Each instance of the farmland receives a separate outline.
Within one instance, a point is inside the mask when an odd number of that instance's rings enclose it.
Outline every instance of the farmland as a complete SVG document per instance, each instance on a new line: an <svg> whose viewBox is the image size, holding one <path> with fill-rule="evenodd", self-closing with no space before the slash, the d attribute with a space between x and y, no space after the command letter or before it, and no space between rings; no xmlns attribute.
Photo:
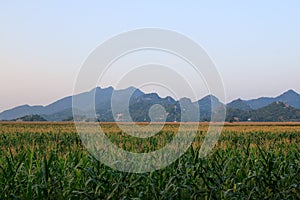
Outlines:
<svg viewBox="0 0 300 200"><path fill-rule="evenodd" d="M0 199L260 199L300 199L300 123L230 123L226 124L217 144L211 153L206 158L199 158L198 153L209 125L202 122L197 129L198 133L192 145L185 154L168 167L152 172L139 174L116 171L106 166L96 159L86 150L77 134L74 124L70 123L22 123L2 122L0 126ZM175 123L166 124L162 130L152 138L143 139L139 138L129 138L113 123L102 123L101 126L108 137L116 146L132 152L149 152L161 148L169 142L177 132L179 124ZM188 132L193 126L187 123L184 128Z"/></svg>

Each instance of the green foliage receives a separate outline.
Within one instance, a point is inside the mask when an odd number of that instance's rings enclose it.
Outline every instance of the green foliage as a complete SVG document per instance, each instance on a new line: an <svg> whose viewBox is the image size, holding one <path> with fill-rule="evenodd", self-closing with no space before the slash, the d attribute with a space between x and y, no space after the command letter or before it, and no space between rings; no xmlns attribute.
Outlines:
<svg viewBox="0 0 300 200"><path fill-rule="evenodd" d="M225 130L213 152L206 158L199 158L198 153L200 145L204 138L203 131L199 129L199 134L195 140L195 144L177 161L164 169L149 173L141 174L132 174L115 171L98 161L85 150L73 127L69 124L0 124L0 140L1 144L0 161L0 199L300 199L300 160L299 151L300 135L299 131L276 132L267 130L246 132L229 130ZM151 140L149 144L157 145L161 138L165 137L166 142L172 138L177 129L176 125L169 125L159 134L158 139ZM102 125L108 132L110 139L118 145L123 147L119 140L121 132L116 130L115 125L107 124ZM127 150L134 151L136 146L124 145Z"/></svg>
<svg viewBox="0 0 300 200"><path fill-rule="evenodd" d="M26 115L26 116L13 120L14 121L47 121L46 119L39 115Z"/></svg>

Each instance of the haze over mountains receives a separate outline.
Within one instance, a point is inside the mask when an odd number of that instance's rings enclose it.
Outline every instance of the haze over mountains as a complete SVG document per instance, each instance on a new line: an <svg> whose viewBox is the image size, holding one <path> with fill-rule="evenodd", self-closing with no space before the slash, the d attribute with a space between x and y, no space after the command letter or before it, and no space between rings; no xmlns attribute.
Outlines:
<svg viewBox="0 0 300 200"><path fill-rule="evenodd" d="M90 119L83 115L78 117L83 121L129 121L128 116L121 111L119 113L113 114L111 106L111 101L113 93L117 98L117 105L122 105L126 96L131 95L129 103L129 111L133 121L150 121L149 110L153 105L158 104L162 105L165 109L167 114L158 116L151 120L160 121L163 119L170 122L181 120L181 114L180 103L184 103L189 108L187 114L194 111L198 104L200 110L200 114L199 118L187 117L188 121L210 121L211 117L211 108L212 104L215 108L227 106L226 121L300 121L300 95L294 91L290 90L277 97L262 97L257 99L247 100L237 99L225 105L212 95L207 96L197 101L193 102L187 98L183 98L178 101L170 97L161 98L158 94L154 93L147 94L138 89L131 87L121 90L115 90L111 87L105 88L98 87L93 90L76 95L76 98L80 99L82 103L80 107L86 110L93 109L88 101L91 95L95 95L95 108L97 117L94 119ZM61 99L53 103L46 106L31 106L27 105L19 106L9 110L0 113L0 120L12 120L35 121L35 119L44 119L48 121L56 121L73 120L72 105L72 95Z"/></svg>

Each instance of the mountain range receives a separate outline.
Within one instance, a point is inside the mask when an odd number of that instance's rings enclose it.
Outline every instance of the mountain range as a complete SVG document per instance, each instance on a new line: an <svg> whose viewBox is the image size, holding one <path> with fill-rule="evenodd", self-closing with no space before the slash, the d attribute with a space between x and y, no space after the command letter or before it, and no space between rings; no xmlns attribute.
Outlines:
<svg viewBox="0 0 300 200"><path fill-rule="evenodd" d="M130 96L129 105L129 113L133 121L150 121L149 110L153 105L158 104L165 108L166 113L161 113L161 109L157 109L158 114L151 120L160 121L165 120L171 122L181 120L181 110L180 105L186 105L182 113L186 113L184 119L187 121L211 121L211 106L217 109L226 107L226 121L300 121L300 95L293 90L289 90L276 97L263 97L256 99L247 100L237 99L225 105L215 96L209 95L197 101L192 102L189 98L184 98L176 100L169 96L163 98L155 93L149 93L147 94L136 88L132 87L120 90L116 90L112 87L104 88L97 87L89 91L74 96L81 101L80 109L89 110L93 109L88 101L92 96L95 100L95 104L96 118L91 118L84 115L80 116L76 116L76 120L89 121L129 121L129 115L117 108L118 113L114 113L111 106L112 94L116 99L115 105L124 105L128 96ZM38 119L44 119L48 121L69 121L73 120L72 101L72 96L68 96L46 106L31 106L27 105L19 106L9 110L0 113L0 120L18 120L22 121ZM199 106L200 112L200 116L188 115L194 111Z"/></svg>

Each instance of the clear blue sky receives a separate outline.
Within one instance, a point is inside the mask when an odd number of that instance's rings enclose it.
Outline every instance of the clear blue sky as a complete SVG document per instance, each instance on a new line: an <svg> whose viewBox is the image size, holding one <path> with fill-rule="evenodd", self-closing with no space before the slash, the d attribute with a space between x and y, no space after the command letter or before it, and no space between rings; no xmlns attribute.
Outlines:
<svg viewBox="0 0 300 200"><path fill-rule="evenodd" d="M300 1L279 1L274 0L264 1L168 1L109 1L105 3L97 1L17 1L0 1L0 65L1 69L0 78L0 111L5 109L24 104L48 104L62 97L72 94L73 85L80 66L93 49L102 42L114 35L128 30L145 27L157 27L175 30L188 36L200 44L214 61L222 76L224 81L228 101L240 97L244 99L254 98L260 96L275 96L289 89L293 89L300 93L299 74L300 76Z"/></svg>

